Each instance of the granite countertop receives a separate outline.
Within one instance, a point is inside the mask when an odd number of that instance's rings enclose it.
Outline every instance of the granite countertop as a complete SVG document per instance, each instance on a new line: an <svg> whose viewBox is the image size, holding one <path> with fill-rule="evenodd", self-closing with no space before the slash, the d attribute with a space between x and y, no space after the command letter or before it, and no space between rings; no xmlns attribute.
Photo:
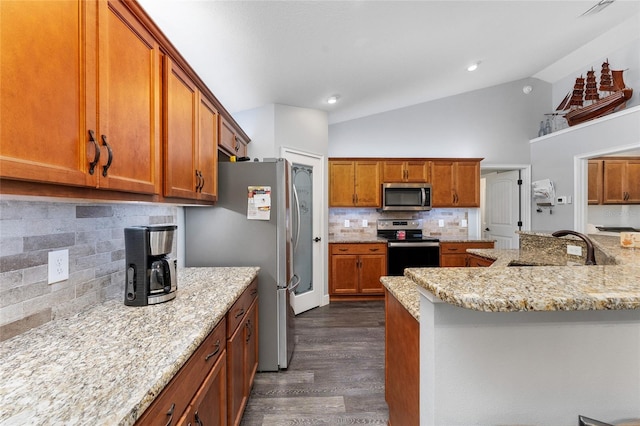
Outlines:
<svg viewBox="0 0 640 426"><path fill-rule="evenodd" d="M334 243L387 243L387 239L379 237L375 235L358 234L348 235L333 235L329 236L329 243L333 244Z"/></svg>
<svg viewBox="0 0 640 426"><path fill-rule="evenodd" d="M0 425L29 424L61 424L132 425L145 410L212 330L257 275L259 268L251 267L233 268L182 268L178 270L178 291L175 299L165 303L143 307L128 307L119 300L108 301L65 319L56 320L0 343L0 399L2 403Z"/></svg>
<svg viewBox="0 0 640 426"><path fill-rule="evenodd" d="M442 301L473 310L492 312L521 311L598 310L640 309L640 250L621 248L615 237L599 236L590 236L597 248L615 260L616 265L583 266L563 259L549 258L543 247L530 251L490 249L467 249L472 253L494 260L494 264L487 268L408 268L404 277L383 277L381 281L415 317L419 318L412 312L419 303L416 292L409 290L411 283L426 289ZM507 266L514 261L533 266Z"/></svg>
<svg viewBox="0 0 640 426"><path fill-rule="evenodd" d="M381 282L389 291L407 310L415 319L419 321L420 308L419 303L419 293L416 283L408 278L403 276L386 276L381 278Z"/></svg>

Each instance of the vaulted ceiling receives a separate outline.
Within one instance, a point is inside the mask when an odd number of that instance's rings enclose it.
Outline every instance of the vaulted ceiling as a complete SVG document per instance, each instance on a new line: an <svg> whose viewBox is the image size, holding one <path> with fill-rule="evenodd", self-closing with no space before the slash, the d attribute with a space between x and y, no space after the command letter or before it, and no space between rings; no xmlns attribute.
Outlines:
<svg viewBox="0 0 640 426"><path fill-rule="evenodd" d="M138 0L231 114L275 103L329 111L329 122L338 122L529 77L536 77L552 83L574 72L599 55L612 51L640 34L640 0L618 0L598 13L580 16L598 0L542 1L430 1L252 1ZM465 68L474 61L481 64L475 72L468 72ZM325 100L332 95L340 96L336 104L328 105Z"/></svg>

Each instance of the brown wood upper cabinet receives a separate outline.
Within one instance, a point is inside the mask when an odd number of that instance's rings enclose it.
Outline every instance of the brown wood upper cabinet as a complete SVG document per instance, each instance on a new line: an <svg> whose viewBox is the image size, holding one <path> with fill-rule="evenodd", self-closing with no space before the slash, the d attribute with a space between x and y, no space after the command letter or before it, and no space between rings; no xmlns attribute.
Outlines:
<svg viewBox="0 0 640 426"><path fill-rule="evenodd" d="M215 201L217 196L217 176L218 112L213 103L206 98L198 88L196 84L180 66L167 57L165 61L166 67L166 143L164 151L165 171L164 196Z"/></svg>
<svg viewBox="0 0 640 426"><path fill-rule="evenodd" d="M640 157L633 159L605 159L603 162L603 204L636 204L640 203Z"/></svg>
<svg viewBox="0 0 640 426"><path fill-rule="evenodd" d="M480 159L458 160L432 160L431 169L432 197L432 203L433 207L480 207Z"/></svg>
<svg viewBox="0 0 640 426"><path fill-rule="evenodd" d="M430 178L430 162L425 160L386 160L382 162L383 168L383 183L408 182L429 182Z"/></svg>
<svg viewBox="0 0 640 426"><path fill-rule="evenodd" d="M640 204L640 157L605 157L603 158L589 160L588 165L588 204Z"/></svg>
<svg viewBox="0 0 640 426"><path fill-rule="evenodd" d="M228 155L233 156L242 157L247 155L247 142L244 138L227 119L221 117L220 124L219 148Z"/></svg>
<svg viewBox="0 0 640 426"><path fill-rule="evenodd" d="M382 172L381 162L375 159L359 159L355 160L349 159L342 160L334 159L329 159L329 203L330 207L381 207L381 178Z"/></svg>
<svg viewBox="0 0 640 426"><path fill-rule="evenodd" d="M2 54L1 69L1 117L0 176L4 178L151 194L160 193L160 59L157 41L123 1L116 0L96 2L0 2L0 18Z"/></svg>

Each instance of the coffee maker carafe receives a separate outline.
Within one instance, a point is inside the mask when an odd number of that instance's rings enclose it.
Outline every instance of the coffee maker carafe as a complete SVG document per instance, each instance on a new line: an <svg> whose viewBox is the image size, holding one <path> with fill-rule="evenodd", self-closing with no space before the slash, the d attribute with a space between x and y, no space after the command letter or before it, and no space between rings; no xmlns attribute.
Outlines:
<svg viewBox="0 0 640 426"><path fill-rule="evenodd" d="M143 306L165 302L175 298L177 289L176 260L170 256L173 245L173 241L177 226L173 225L156 225L154 226L140 226L125 228L125 246L126 268L124 304L131 306Z"/></svg>

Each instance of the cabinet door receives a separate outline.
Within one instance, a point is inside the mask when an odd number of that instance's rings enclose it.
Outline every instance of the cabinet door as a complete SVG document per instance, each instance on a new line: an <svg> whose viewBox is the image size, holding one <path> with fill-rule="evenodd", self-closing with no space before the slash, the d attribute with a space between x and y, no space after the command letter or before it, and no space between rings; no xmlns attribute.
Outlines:
<svg viewBox="0 0 640 426"><path fill-rule="evenodd" d="M340 295L345 294L355 294L358 292L359 270L358 266L359 259L359 255L331 255L331 262L330 285L330 290L332 294Z"/></svg>
<svg viewBox="0 0 640 426"><path fill-rule="evenodd" d="M227 341L227 399L227 421L228 425L235 425L239 424L242 416L242 410L246 403L245 386L245 362L244 358L245 348L245 327L241 324Z"/></svg>
<svg viewBox="0 0 640 426"><path fill-rule="evenodd" d="M256 299L247 313L247 318L245 322L245 367L246 371L245 376L245 394L248 401L250 395L258 365L258 304Z"/></svg>
<svg viewBox="0 0 640 426"><path fill-rule="evenodd" d="M354 166L355 170L355 181L356 207L381 207L381 166L379 161L356 161Z"/></svg>
<svg viewBox="0 0 640 426"><path fill-rule="evenodd" d="M640 203L640 160L627 160L626 177L626 187L627 197L626 202L630 204L636 204Z"/></svg>
<svg viewBox="0 0 640 426"><path fill-rule="evenodd" d="M218 135L218 113L212 103L200 95L199 114L199 125L198 154L197 159L201 182L200 183L199 198L204 200L215 201L217 198L217 186L218 188L217 173L218 145L217 141Z"/></svg>
<svg viewBox="0 0 640 426"><path fill-rule="evenodd" d="M195 155L197 131L197 108L199 97L196 85L177 64L167 58L166 129L165 172L164 194L169 197L196 198L196 170Z"/></svg>
<svg viewBox="0 0 640 426"><path fill-rule="evenodd" d="M90 143L84 122L85 104L93 99L87 97L87 81L85 71L83 38L88 37L85 21L92 22L86 9L93 5L84 2L66 1L0 1L0 44L1 48L0 73L0 176L15 179L83 186L96 186L98 174L88 175L89 162L96 156L94 146Z"/></svg>
<svg viewBox="0 0 640 426"><path fill-rule="evenodd" d="M220 130L219 145L224 151L230 155L239 156L243 156L240 152L240 145L237 140L235 132L232 125L225 119L221 116L220 123Z"/></svg>
<svg viewBox="0 0 640 426"><path fill-rule="evenodd" d="M355 180L355 165L353 161L331 160L329 163L329 207L350 207L354 206L355 200L354 188Z"/></svg>
<svg viewBox="0 0 640 426"><path fill-rule="evenodd" d="M603 164L603 203L607 204L625 204L625 198L626 162L623 160L605 160Z"/></svg>
<svg viewBox="0 0 640 426"><path fill-rule="evenodd" d="M406 181L409 182L418 182L416 183L429 182L430 180L430 162L421 160L410 160L405 163L406 177Z"/></svg>
<svg viewBox="0 0 640 426"><path fill-rule="evenodd" d="M359 291L364 294L383 294L384 290L379 278L386 275L387 271L386 258L386 254L380 254L378 255L360 255L359 286L360 284Z"/></svg>
<svg viewBox="0 0 640 426"><path fill-rule="evenodd" d="M222 426L227 424L226 372L226 352L222 352L218 360L189 405L184 415L177 424L178 426L187 425L205 425Z"/></svg>
<svg viewBox="0 0 640 426"><path fill-rule="evenodd" d="M593 204L597 205L602 203L603 179L603 160L590 160L588 163L588 204Z"/></svg>
<svg viewBox="0 0 640 426"><path fill-rule="evenodd" d="M433 207L448 207L453 206L454 200L454 175L455 163L452 161L433 161L431 168L432 198L432 203Z"/></svg>
<svg viewBox="0 0 640 426"><path fill-rule="evenodd" d="M479 190L480 176L480 166L478 162L474 161L458 161L455 166L456 170L455 181L455 197L454 204L459 207L479 207L480 203L480 194Z"/></svg>
<svg viewBox="0 0 640 426"><path fill-rule="evenodd" d="M383 173L383 179L382 179L384 183L395 183L402 182L406 181L406 176L405 161L396 160L386 160L382 163Z"/></svg>
<svg viewBox="0 0 640 426"><path fill-rule="evenodd" d="M101 149L99 187L134 192L155 194L160 192L160 61L158 45L155 39L120 0L98 2L99 11L98 54L96 59L98 76L98 115L95 119ZM92 120L91 111L87 111L88 121Z"/></svg>

